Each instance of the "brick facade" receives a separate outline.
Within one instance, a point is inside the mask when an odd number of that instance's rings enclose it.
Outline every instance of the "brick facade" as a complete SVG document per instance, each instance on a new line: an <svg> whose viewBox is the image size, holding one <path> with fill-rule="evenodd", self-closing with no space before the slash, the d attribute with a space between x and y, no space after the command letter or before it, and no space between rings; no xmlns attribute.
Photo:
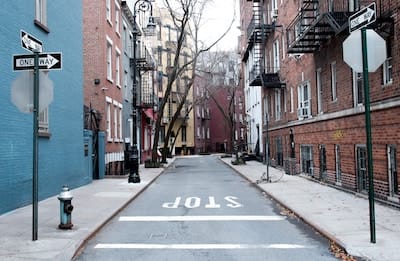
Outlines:
<svg viewBox="0 0 400 261"><path fill-rule="evenodd" d="M109 19L107 15L106 1L97 1L83 0L83 17L84 63L84 92L85 106L96 111L99 116L99 130L105 132L106 144L105 152L106 162L106 174L123 174L124 142L121 129L125 123L121 122L122 116L122 88L123 80L122 63L123 51L121 42L122 20L120 1L110 1ZM108 46L111 46L111 78L107 73L108 52ZM119 73L120 84L117 83L117 54L119 54ZM95 82L96 79L100 81Z"/></svg>
<svg viewBox="0 0 400 261"><path fill-rule="evenodd" d="M274 65L274 43L279 42L279 66L278 73L281 81L285 83L285 88L264 88L265 109L269 112L269 123L268 134L270 142L270 162L283 168L289 156L290 148L290 130L293 130L297 173L304 173L329 184L357 192L368 193L368 183L363 178L366 172L364 158L366 139L365 112L363 96L360 102L357 102L358 93L364 95L364 90L361 86L358 91L356 75L343 60L342 42L349 36L347 20L344 20L343 28L320 42L309 40L297 41L312 30L312 25L303 33L291 38L291 30L295 31L296 16L305 10L306 2L292 1L278 2L276 21L263 21L274 26L274 31L267 36L265 54L265 70L267 74ZM391 81L385 84L383 74L386 67L382 66L375 72L369 74L369 82L371 106L374 187L376 198L400 206L398 191L394 187L395 181L400 179L397 169L391 169L388 162L399 162L400 154L391 149L399 146L400 136L398 132L400 125L400 78L398 66L400 48L398 38L399 24L398 1L377 1L377 21L373 29L386 40L391 58ZM309 113L303 117L297 115L302 95L299 91L303 85L308 86L307 93L309 105ZM348 16L354 13L347 4L341 5L342 1L335 1L334 8L345 8L343 14ZM281 117L276 117L277 104L276 97L278 91L281 96ZM325 10L322 3L318 8L321 15L329 10ZM389 156L389 150L394 151L395 160ZM316 16L314 25L323 22ZM336 78L336 87L332 88L332 80ZM264 11L273 3L267 2ZM264 121L264 140L267 133ZM368 4L372 1L362 1L362 5ZM321 38L328 34L319 33ZM395 173L390 177L391 170ZM278 160L283 155L284 160ZM308 42L308 47L303 46Z"/></svg>

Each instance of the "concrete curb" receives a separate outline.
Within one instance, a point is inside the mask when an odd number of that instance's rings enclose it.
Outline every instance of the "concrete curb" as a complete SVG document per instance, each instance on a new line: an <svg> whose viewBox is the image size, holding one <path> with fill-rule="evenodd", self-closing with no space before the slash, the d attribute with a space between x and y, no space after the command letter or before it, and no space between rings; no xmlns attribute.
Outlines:
<svg viewBox="0 0 400 261"><path fill-rule="evenodd" d="M174 161L174 159L165 167L163 167L163 170L158 174L150 181L125 203L115 211L105 220L101 223L85 238L79 242L78 247L76 248L71 260L75 260L80 254L84 249L86 244L108 223L116 216L125 208L135 199L140 195L162 175L169 167Z"/></svg>
<svg viewBox="0 0 400 261"><path fill-rule="evenodd" d="M315 224L311 221L309 220L293 209L288 205L284 202L273 195L260 186L261 185L253 181L248 177L236 169L230 164L224 161L220 158L219 158L221 162L222 162L228 166L245 179L250 182L253 186L257 188L279 204L293 213L298 218L305 223L313 228L319 233L329 240L333 242L347 253L346 247L345 244L338 239L333 235L319 226Z"/></svg>

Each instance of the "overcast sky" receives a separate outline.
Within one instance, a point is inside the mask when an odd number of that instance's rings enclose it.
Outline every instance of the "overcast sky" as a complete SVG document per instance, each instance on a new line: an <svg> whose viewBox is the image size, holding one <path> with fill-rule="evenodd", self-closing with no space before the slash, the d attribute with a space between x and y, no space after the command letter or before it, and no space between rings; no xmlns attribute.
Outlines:
<svg viewBox="0 0 400 261"><path fill-rule="evenodd" d="M239 28L238 30L240 16L239 15L238 0L213 0L209 5L204 14L204 26L200 30L200 38L210 44L221 36L223 32L227 30L232 19L235 15L235 22L227 36L219 42L217 46L218 50L236 50L237 44L237 40L240 33ZM236 5L236 13L234 11Z"/></svg>
<svg viewBox="0 0 400 261"><path fill-rule="evenodd" d="M228 34L218 44L213 50L236 50L238 37L240 34L240 30L238 29L240 17L239 10L239 0L210 0L208 6L203 15L203 24L200 30L200 39L208 45L212 44L217 39L228 29L231 22L235 15L235 21L230 30ZM164 0L156 0L159 4L164 5ZM236 9L236 14L235 11L235 7Z"/></svg>

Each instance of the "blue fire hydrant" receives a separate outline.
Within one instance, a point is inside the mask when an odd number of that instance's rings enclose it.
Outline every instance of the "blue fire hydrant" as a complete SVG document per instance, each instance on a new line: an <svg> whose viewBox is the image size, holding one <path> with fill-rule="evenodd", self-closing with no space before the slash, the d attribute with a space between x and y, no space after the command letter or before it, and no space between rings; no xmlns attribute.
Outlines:
<svg viewBox="0 0 400 261"><path fill-rule="evenodd" d="M73 206L71 203L73 197L68 187L64 185L61 192L58 196L58 198L60 202L60 221L59 228L62 229L71 229L73 225L71 222L71 214L73 210Z"/></svg>

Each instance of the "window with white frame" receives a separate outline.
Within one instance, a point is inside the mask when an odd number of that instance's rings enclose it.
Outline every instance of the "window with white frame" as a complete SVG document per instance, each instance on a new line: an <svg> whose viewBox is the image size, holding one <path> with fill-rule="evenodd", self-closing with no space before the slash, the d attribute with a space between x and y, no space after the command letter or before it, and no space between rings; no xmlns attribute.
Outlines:
<svg viewBox="0 0 400 261"><path fill-rule="evenodd" d="M294 111L294 89L292 86L290 89L290 112L293 113Z"/></svg>
<svg viewBox="0 0 400 261"><path fill-rule="evenodd" d="M123 142L122 129L122 104L119 103L119 108L118 113L119 113L118 117L119 117L118 121L119 141L122 142Z"/></svg>
<svg viewBox="0 0 400 261"><path fill-rule="evenodd" d="M280 67L279 49L279 40L276 40L273 45L273 68L274 66L273 72L275 73L279 71Z"/></svg>
<svg viewBox="0 0 400 261"><path fill-rule="evenodd" d="M198 125L197 130L197 138L200 138L201 137L200 128Z"/></svg>
<svg viewBox="0 0 400 261"><path fill-rule="evenodd" d="M336 101L337 99L337 77L336 62L332 62L331 65L331 87L332 97L332 101Z"/></svg>
<svg viewBox="0 0 400 261"><path fill-rule="evenodd" d="M364 74L353 71L353 91L354 107L356 107L362 105L364 101L364 92L363 79L363 75Z"/></svg>
<svg viewBox="0 0 400 261"><path fill-rule="evenodd" d="M392 57L388 57L384 63L383 64L383 84L386 85L391 84L393 80L393 74L392 61Z"/></svg>
<svg viewBox="0 0 400 261"><path fill-rule="evenodd" d="M35 20L41 24L47 26L47 0L36 0L35 3Z"/></svg>
<svg viewBox="0 0 400 261"><path fill-rule="evenodd" d="M311 117L310 90L310 86L309 82L305 82L299 86L298 89L298 118L301 119L307 118Z"/></svg>
<svg viewBox="0 0 400 261"><path fill-rule="evenodd" d="M321 68L318 68L316 72L316 76L317 94L317 106L318 114L319 114L323 113L322 102L322 72Z"/></svg>
<svg viewBox="0 0 400 261"><path fill-rule="evenodd" d="M117 87L121 87L120 70L120 65L121 61L120 56L121 58L121 53L119 49L116 49L116 53L115 66L115 83Z"/></svg>
<svg viewBox="0 0 400 261"><path fill-rule="evenodd" d="M281 118L281 90L279 89L277 90L275 90L275 118L276 120L280 120Z"/></svg>
<svg viewBox="0 0 400 261"><path fill-rule="evenodd" d="M114 101L113 120L114 137L113 138L114 142L118 142L119 141L118 136L118 109L119 111L118 107Z"/></svg>
<svg viewBox="0 0 400 261"><path fill-rule="evenodd" d="M107 141L112 141L111 130L111 108L112 102L111 98L107 97L106 98L106 125L107 137Z"/></svg>
<svg viewBox="0 0 400 261"><path fill-rule="evenodd" d="M111 0L106 0L106 17L107 21L111 24Z"/></svg>
<svg viewBox="0 0 400 261"><path fill-rule="evenodd" d="M107 55L106 59L107 75L107 80L111 81L112 83L112 50L113 44L111 40L107 37Z"/></svg>
<svg viewBox="0 0 400 261"><path fill-rule="evenodd" d="M115 4L115 31L119 36L120 32L120 7L118 3L116 1Z"/></svg>

